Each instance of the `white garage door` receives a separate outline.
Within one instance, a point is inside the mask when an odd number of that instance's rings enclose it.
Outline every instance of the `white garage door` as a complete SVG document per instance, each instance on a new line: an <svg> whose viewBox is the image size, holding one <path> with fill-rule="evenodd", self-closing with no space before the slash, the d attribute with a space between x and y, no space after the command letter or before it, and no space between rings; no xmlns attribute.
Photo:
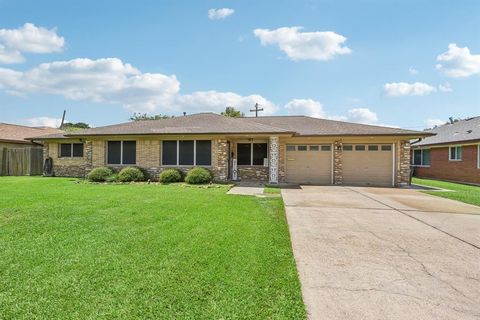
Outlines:
<svg viewBox="0 0 480 320"><path fill-rule="evenodd" d="M362 185L385 186L392 186L393 172L393 152L391 144L344 144L343 147L342 157L343 179L344 184L349 185Z"/></svg>
<svg viewBox="0 0 480 320"><path fill-rule="evenodd" d="M309 184L331 184L332 174L332 145L286 145L286 181L290 183Z"/></svg>

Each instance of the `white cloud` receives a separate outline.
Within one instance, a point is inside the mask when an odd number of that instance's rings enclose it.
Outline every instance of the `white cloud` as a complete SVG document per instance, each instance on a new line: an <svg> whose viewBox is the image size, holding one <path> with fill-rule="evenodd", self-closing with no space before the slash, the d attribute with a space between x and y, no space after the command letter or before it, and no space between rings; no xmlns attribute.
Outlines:
<svg viewBox="0 0 480 320"><path fill-rule="evenodd" d="M267 115L275 113L277 109L277 106L263 97L256 94L244 96L231 92L202 91L189 94L176 96L174 102L171 106L173 110L181 108L179 111L187 111L188 113L192 113L202 111L213 111L218 113L225 110L225 106L232 106L246 114L250 114L249 110L257 103L263 108L262 114Z"/></svg>
<svg viewBox="0 0 480 320"><path fill-rule="evenodd" d="M29 126L38 127L47 127L58 128L61 124L61 118L40 117L36 117L34 118L29 118L22 121L22 123Z"/></svg>
<svg viewBox="0 0 480 320"><path fill-rule="evenodd" d="M438 119L428 118L425 122L429 128L431 128L445 124L447 122L444 120Z"/></svg>
<svg viewBox="0 0 480 320"><path fill-rule="evenodd" d="M378 125L378 117L376 113L367 108L354 108L347 111L346 115L337 115L329 116L328 119L340 121L344 121L357 123L368 124L373 124Z"/></svg>
<svg viewBox="0 0 480 320"><path fill-rule="evenodd" d="M396 83L386 83L384 86L384 91L387 96L395 97L402 96L420 96L427 95L431 93L436 92L436 88L428 84L419 82L411 83L413 84L402 82Z"/></svg>
<svg viewBox="0 0 480 320"><path fill-rule="evenodd" d="M306 115L319 118L323 118L326 116L321 103L317 101L310 99L293 99L284 106L288 114L293 115Z"/></svg>
<svg viewBox="0 0 480 320"><path fill-rule="evenodd" d="M8 64L15 63L19 63L25 60L22 53L49 53L62 51L65 43L64 38L57 35L55 28L51 29L50 30L42 27L38 27L30 23L25 23L23 26L17 29L0 29L0 63Z"/></svg>
<svg viewBox="0 0 480 320"><path fill-rule="evenodd" d="M323 61L332 59L335 55L351 54L351 49L344 45L347 38L332 31L320 32L300 32L304 28L298 27L284 27L273 30L265 29L255 29L253 32L256 37L260 39L262 45L278 45L281 50L285 52L290 59L295 61L302 60L319 60Z"/></svg>
<svg viewBox="0 0 480 320"><path fill-rule="evenodd" d="M409 67L408 72L412 75L417 75L419 73L418 70L413 67Z"/></svg>
<svg viewBox="0 0 480 320"><path fill-rule="evenodd" d="M450 83L447 82L442 85L439 85L438 87L439 91L444 92L451 92L454 90L451 87Z"/></svg>
<svg viewBox="0 0 480 320"><path fill-rule="evenodd" d="M208 10L208 18L211 20L219 20L224 19L231 15L235 12L234 10L230 8L226 8L214 9L213 8Z"/></svg>
<svg viewBox="0 0 480 320"><path fill-rule="evenodd" d="M42 94L51 94L63 96L67 99L112 104L118 104L131 111L140 112L157 112L171 114L177 114L183 111L190 113L204 111L223 111L226 106L233 106L247 113L249 109L257 102L265 109L264 114L271 114L275 112L277 107L271 102L261 96L256 94L244 96L230 92L203 91L184 95L180 94L180 83L174 75L166 75L159 73L143 73L129 64L124 63L119 59L115 58L97 59L76 59L68 61L60 61L41 64L35 68L24 72L4 68L0 68L0 88L11 94L19 95Z"/></svg>
<svg viewBox="0 0 480 320"><path fill-rule="evenodd" d="M443 71L447 76L456 78L463 77L468 77L476 74L480 74L480 54L475 55L470 53L469 47L460 48L455 44L448 44L448 51L439 55L437 59L440 63L436 65L436 69Z"/></svg>

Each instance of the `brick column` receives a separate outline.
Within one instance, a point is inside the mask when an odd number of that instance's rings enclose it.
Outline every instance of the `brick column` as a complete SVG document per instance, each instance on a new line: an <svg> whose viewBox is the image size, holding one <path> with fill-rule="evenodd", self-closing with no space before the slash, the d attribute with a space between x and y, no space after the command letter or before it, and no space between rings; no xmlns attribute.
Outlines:
<svg viewBox="0 0 480 320"><path fill-rule="evenodd" d="M85 176L87 176L89 172L93 169L92 160L92 141L85 141L84 145L85 161Z"/></svg>
<svg viewBox="0 0 480 320"><path fill-rule="evenodd" d="M410 155L411 157L410 142L407 140L401 140L398 145L398 156L397 158L399 162L397 166L396 182L396 186L403 186L408 185L410 177Z"/></svg>
<svg viewBox="0 0 480 320"><path fill-rule="evenodd" d="M269 183L272 184L278 184L278 175L279 153L279 138L276 136L272 136L269 140Z"/></svg>
<svg viewBox="0 0 480 320"><path fill-rule="evenodd" d="M343 183L342 152L342 142L340 141L335 141L334 146L334 151L333 149L334 154L333 159L334 163L333 164L333 176L334 174L333 184L338 185L342 185Z"/></svg>
<svg viewBox="0 0 480 320"><path fill-rule="evenodd" d="M214 179L218 181L227 181L228 177L228 165L229 167L228 158L228 143L226 139L219 139L215 140L216 146L215 150L216 154L213 173L214 173Z"/></svg>

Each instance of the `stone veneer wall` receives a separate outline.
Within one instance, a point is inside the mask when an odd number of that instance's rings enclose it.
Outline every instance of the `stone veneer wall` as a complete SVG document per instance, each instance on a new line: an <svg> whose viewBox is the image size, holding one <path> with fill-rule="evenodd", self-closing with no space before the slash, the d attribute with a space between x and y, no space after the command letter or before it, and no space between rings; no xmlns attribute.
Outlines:
<svg viewBox="0 0 480 320"><path fill-rule="evenodd" d="M335 185L342 185L343 183L343 173L342 152L342 148L343 146L341 141L338 140L334 142L334 151L333 149L334 155L334 162L333 166L334 182Z"/></svg>
<svg viewBox="0 0 480 320"><path fill-rule="evenodd" d="M259 181L268 182L269 173L269 169L268 167L258 166L238 166L238 177L240 180L253 181Z"/></svg>
<svg viewBox="0 0 480 320"><path fill-rule="evenodd" d="M228 173L229 163L228 159L229 157L228 153L229 153L228 141L225 139L218 139L213 141L213 145L212 152L213 156L212 171L214 176L214 180L219 181L228 181Z"/></svg>
<svg viewBox="0 0 480 320"><path fill-rule="evenodd" d="M397 156L398 162L396 176L396 181L395 186L404 186L409 184L410 178L410 158L411 154L410 143L408 140L402 140L397 144L398 150L398 158Z"/></svg>
<svg viewBox="0 0 480 320"><path fill-rule="evenodd" d="M84 153L83 157L73 158L62 158L58 156L59 147L59 143L45 143L43 149L43 154L44 160L48 157L52 157L53 169L53 176L70 177L84 177L86 173L87 163L86 151L84 147ZM71 143L69 140L64 143Z"/></svg>
<svg viewBox="0 0 480 320"><path fill-rule="evenodd" d="M286 145L283 141L283 143L279 143L279 147L278 170L278 176L279 182L285 182L286 170Z"/></svg>

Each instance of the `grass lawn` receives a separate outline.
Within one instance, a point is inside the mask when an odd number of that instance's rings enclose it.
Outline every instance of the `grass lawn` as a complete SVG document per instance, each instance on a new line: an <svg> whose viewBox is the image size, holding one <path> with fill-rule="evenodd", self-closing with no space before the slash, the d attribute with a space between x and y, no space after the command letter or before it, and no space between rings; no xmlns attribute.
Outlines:
<svg viewBox="0 0 480 320"><path fill-rule="evenodd" d="M453 191L423 191L426 193L433 195L447 198L460 201L471 204L475 205L480 206L480 187L442 181L416 178L413 178L413 183L421 185L439 188L451 190Z"/></svg>
<svg viewBox="0 0 480 320"><path fill-rule="evenodd" d="M281 198L265 198L226 195L227 187L201 188L139 184L133 185L111 185L75 183L73 179L32 177L0 177L0 319L41 318L75 319L82 318L235 319L305 319L305 313Z"/></svg>

